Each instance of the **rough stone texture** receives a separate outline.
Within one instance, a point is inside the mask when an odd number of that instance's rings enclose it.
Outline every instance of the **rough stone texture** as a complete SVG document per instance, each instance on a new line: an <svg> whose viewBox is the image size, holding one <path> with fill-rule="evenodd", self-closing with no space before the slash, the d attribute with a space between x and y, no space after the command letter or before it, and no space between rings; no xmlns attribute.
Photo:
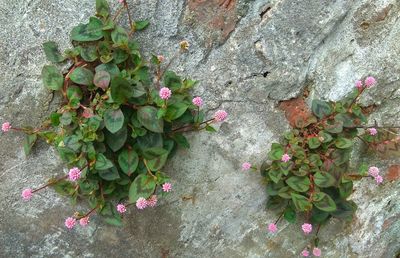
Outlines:
<svg viewBox="0 0 400 258"><path fill-rule="evenodd" d="M376 101L378 105L369 119L384 124L398 124L399 119L400 39L400 2L396 0L321 0L315 1L271 0L233 0L227 8L220 5L223 0L133 0L135 18L150 18L152 26L137 35L141 42L152 51L170 57L176 51L178 42L184 38L191 42L190 54L181 57L174 64L174 69L202 81L195 93L204 96L210 114L218 108L225 108L230 114L229 120L221 125L217 134L212 135L204 133L189 135L192 147L189 151L180 151L165 170L172 176L175 188L173 194L156 209L139 212L131 210L122 229L108 226L94 217L88 229L66 230L63 226L64 218L75 211L52 191L43 192L27 204L20 200L20 189L29 186L39 186L48 176L61 174L63 168L53 150L42 144L26 159L21 148L22 137L16 134L0 135L0 257L163 257L258 257L296 257L310 240L300 234L299 225L282 224L276 236L266 234L266 225L276 218L276 214L265 210L266 195L259 175L240 171L240 164L246 160L259 164L266 154L270 145L288 125L283 112L277 108L278 101L298 96L307 87L310 91L310 99L316 96L336 101L352 89L354 79L373 74L380 83L361 100L366 105ZM52 97L41 85L40 74L41 68L46 62L40 45L47 40L53 39L64 49L68 47L68 34L71 28L89 17L94 12L94 0L40 0L12 1L0 0L0 78L1 84L0 105L0 121L10 120L15 124L38 124L53 107L50 103ZM357 184L353 198L359 206L355 220L348 225L334 220L321 231L321 244L324 257L394 257L400 251L400 225L399 180L394 180L378 187L371 181L366 180ZM354 157L385 168L392 164L399 164L399 159L380 160L358 154Z"/></svg>

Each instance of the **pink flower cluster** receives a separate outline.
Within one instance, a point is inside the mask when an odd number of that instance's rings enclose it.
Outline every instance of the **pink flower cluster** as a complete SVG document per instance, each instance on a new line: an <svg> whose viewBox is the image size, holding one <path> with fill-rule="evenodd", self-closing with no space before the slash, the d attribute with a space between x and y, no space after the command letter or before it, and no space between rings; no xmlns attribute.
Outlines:
<svg viewBox="0 0 400 258"><path fill-rule="evenodd" d="M247 162L246 162L242 164L242 170L245 171L249 170L251 167L252 166L251 163Z"/></svg>
<svg viewBox="0 0 400 258"><path fill-rule="evenodd" d="M64 223L67 228L70 229L74 228L75 224L76 226L77 221L78 220L73 217L68 217L65 221ZM87 216L80 219L79 218L79 223L82 227L86 227L89 223L89 216Z"/></svg>
<svg viewBox="0 0 400 258"><path fill-rule="evenodd" d="M118 204L117 207L117 211L121 214L125 213L126 211L127 210L125 205L123 204Z"/></svg>
<svg viewBox="0 0 400 258"><path fill-rule="evenodd" d="M305 223L302 225L302 229L305 234L308 234L312 232L312 225L308 223Z"/></svg>
<svg viewBox="0 0 400 258"><path fill-rule="evenodd" d="M268 231L272 233L275 233L277 231L277 227L275 223L270 223L268 226Z"/></svg>
<svg viewBox="0 0 400 258"><path fill-rule="evenodd" d="M84 227L88 225L89 221L89 216L87 216L85 217L80 219L79 222L82 227Z"/></svg>
<svg viewBox="0 0 400 258"><path fill-rule="evenodd" d="M281 161L283 162L287 162L292 159L291 158L287 153L286 153L282 155Z"/></svg>
<svg viewBox="0 0 400 258"><path fill-rule="evenodd" d="M321 250L319 248L315 247L313 249L313 255L317 257L319 257L321 254ZM301 256L305 257L309 257L310 254L308 250L306 249L301 252Z"/></svg>
<svg viewBox="0 0 400 258"><path fill-rule="evenodd" d="M383 182L383 178L380 174L379 176L380 171L378 167L373 166L368 169L368 171L369 175L373 177L375 180L377 184L381 184Z"/></svg>
<svg viewBox="0 0 400 258"><path fill-rule="evenodd" d="M373 87L376 83L376 79L374 77L370 76L365 79L364 84L361 80L357 80L355 83L355 87L359 89L360 91L364 86L365 84L365 88L369 88Z"/></svg>
<svg viewBox="0 0 400 258"><path fill-rule="evenodd" d="M371 136L375 136L378 132L376 128L368 128L367 130Z"/></svg>
<svg viewBox="0 0 400 258"><path fill-rule="evenodd" d="M29 189L24 189L22 192L21 197L22 195L23 200L27 201L30 200L33 194L33 193L32 189L28 188Z"/></svg>
<svg viewBox="0 0 400 258"><path fill-rule="evenodd" d="M172 184L170 183L164 183L162 186L162 190L165 192L170 192L172 189Z"/></svg>
<svg viewBox="0 0 400 258"><path fill-rule="evenodd" d="M70 169L69 172L68 176L70 181L75 181L79 180L81 176L81 172L79 168L75 167L74 167Z"/></svg>
<svg viewBox="0 0 400 258"><path fill-rule="evenodd" d="M214 117L215 121L220 122L222 122L227 118L228 114L226 111L222 110L218 110L214 115Z"/></svg>
<svg viewBox="0 0 400 258"><path fill-rule="evenodd" d="M12 128L10 123L8 122L6 122L2 124L2 130L3 132L7 132Z"/></svg>
<svg viewBox="0 0 400 258"><path fill-rule="evenodd" d="M197 97L193 98L192 102L195 106L199 107L203 105L203 101L201 97Z"/></svg>
<svg viewBox="0 0 400 258"><path fill-rule="evenodd" d="M171 97L172 93L170 89L166 87L164 87L160 89L159 94L160 98L164 100L168 100Z"/></svg>
<svg viewBox="0 0 400 258"><path fill-rule="evenodd" d="M141 197L136 201L136 207L141 210L146 208L147 207L155 207L157 204L158 200L157 195L152 195L146 200L145 198Z"/></svg>

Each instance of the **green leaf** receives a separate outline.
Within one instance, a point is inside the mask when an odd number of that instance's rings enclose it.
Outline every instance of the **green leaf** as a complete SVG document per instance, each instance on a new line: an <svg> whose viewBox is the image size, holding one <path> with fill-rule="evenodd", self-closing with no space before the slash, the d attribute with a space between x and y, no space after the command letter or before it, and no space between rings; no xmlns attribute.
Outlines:
<svg viewBox="0 0 400 258"><path fill-rule="evenodd" d="M353 127L357 125L354 122L355 117L353 117L349 114L345 113L346 114L340 113L336 115L335 118L336 121L341 121L343 123L343 127Z"/></svg>
<svg viewBox="0 0 400 258"><path fill-rule="evenodd" d="M93 81L94 75L92 71L86 68L81 67L77 67L70 75L70 79L74 82L81 85L92 85L93 83Z"/></svg>
<svg viewBox="0 0 400 258"><path fill-rule="evenodd" d="M97 14L105 18L107 18L109 15L109 11L110 9L107 0L96 0L96 10Z"/></svg>
<svg viewBox="0 0 400 258"><path fill-rule="evenodd" d="M119 64L123 62L128 59L129 55L125 50L119 49L115 49L112 54L113 58L115 64Z"/></svg>
<svg viewBox="0 0 400 258"><path fill-rule="evenodd" d="M284 185L283 181L279 181L278 183L268 182L267 186L266 187L266 193L270 196L274 196L278 195L280 190L284 187Z"/></svg>
<svg viewBox="0 0 400 258"><path fill-rule="evenodd" d="M275 170L271 169L268 173L268 175L270 178L274 183L278 183L282 177L283 175L282 171L280 170Z"/></svg>
<svg viewBox="0 0 400 258"><path fill-rule="evenodd" d="M137 138L137 142L139 146L142 151L146 149L154 147L158 147L162 148L163 146L163 139L161 134L149 132L145 135Z"/></svg>
<svg viewBox="0 0 400 258"><path fill-rule="evenodd" d="M169 88L173 91L177 90L182 87L182 82L181 78L174 73L175 72L170 71L166 71L164 75L164 85Z"/></svg>
<svg viewBox="0 0 400 258"><path fill-rule="evenodd" d="M158 147L151 147L153 148L148 148L143 150L143 155L145 159L153 159L160 156L165 154L169 152L166 149Z"/></svg>
<svg viewBox="0 0 400 258"><path fill-rule="evenodd" d="M120 74L120 70L117 65L112 63L107 63L109 64L102 64L96 67L95 69L96 73L97 73L101 71L107 71L110 75L112 79Z"/></svg>
<svg viewBox="0 0 400 258"><path fill-rule="evenodd" d="M168 152L160 156L153 159L148 160L148 166L151 171L157 171L161 169L165 164L169 154Z"/></svg>
<svg viewBox="0 0 400 258"><path fill-rule="evenodd" d="M116 217L106 217L105 216L104 221L107 223L114 226L123 226L123 224L122 219L118 216L114 216Z"/></svg>
<svg viewBox="0 0 400 258"><path fill-rule="evenodd" d="M336 166L339 166L349 161L350 157L350 150L347 149L343 150L337 149L333 151L332 156L333 161Z"/></svg>
<svg viewBox="0 0 400 258"><path fill-rule="evenodd" d="M281 160L282 156L283 156L284 152L282 145L275 143L273 143L271 149L272 150L268 153L268 157L272 160Z"/></svg>
<svg viewBox="0 0 400 258"><path fill-rule="evenodd" d="M65 59L60 53L56 44L54 41L50 41L43 43L43 48L46 56L49 61L52 62L56 63L64 61Z"/></svg>
<svg viewBox="0 0 400 258"><path fill-rule="evenodd" d="M63 87L64 79L63 75L61 74L55 66L49 65L45 65L47 66L44 66L41 73L44 86L49 89L52 90L59 90Z"/></svg>
<svg viewBox="0 0 400 258"><path fill-rule="evenodd" d="M217 130L213 127L209 125L208 124L205 128L206 131L211 132L217 132Z"/></svg>
<svg viewBox="0 0 400 258"><path fill-rule="evenodd" d="M339 137L335 142L335 146L338 148L342 149L346 149L351 147L353 146L353 142L351 140L341 137Z"/></svg>
<svg viewBox="0 0 400 258"><path fill-rule="evenodd" d="M318 209L314 207L312 210L311 218L311 222L317 224L323 223L327 221L330 217L330 213L328 212L323 211Z"/></svg>
<svg viewBox="0 0 400 258"><path fill-rule="evenodd" d="M304 177L292 176L286 180L286 183L294 190L298 192L305 192L309 189L310 185L310 181L308 177Z"/></svg>
<svg viewBox="0 0 400 258"><path fill-rule="evenodd" d="M176 119L182 116L188 108L188 104L182 102L178 102L171 105L168 105L166 114L165 115L165 119L169 121L175 120Z"/></svg>
<svg viewBox="0 0 400 258"><path fill-rule="evenodd" d="M111 80L111 96L114 102L119 103L121 104L126 102L127 100L133 96L133 89L131 85L127 80L120 77L116 77Z"/></svg>
<svg viewBox="0 0 400 258"><path fill-rule="evenodd" d="M108 159L101 153L99 153L96 155L96 159L95 168L97 170L105 170L113 167L114 166L112 162Z"/></svg>
<svg viewBox="0 0 400 258"><path fill-rule="evenodd" d="M99 170L98 172L100 177L105 180L108 181L113 181L120 178L117 168L113 166L113 167L103 170Z"/></svg>
<svg viewBox="0 0 400 258"><path fill-rule="evenodd" d="M311 149L315 149L319 147L321 143L320 142L318 138L319 137L312 137L308 139L308 144L310 148Z"/></svg>
<svg viewBox="0 0 400 258"><path fill-rule="evenodd" d="M98 57L98 55L96 46L90 46L86 47L82 47L80 51L80 54L83 59L87 62L94 62Z"/></svg>
<svg viewBox="0 0 400 258"><path fill-rule="evenodd" d="M51 113L50 118L52 126L58 126L60 123L60 117L63 115L59 113Z"/></svg>
<svg viewBox="0 0 400 258"><path fill-rule="evenodd" d="M135 21L134 23L134 27L136 31L137 29L137 31L145 29L149 24L149 21L147 20L139 20L141 21Z"/></svg>
<svg viewBox="0 0 400 258"><path fill-rule="evenodd" d="M296 221L296 212L289 206L288 205L284 211L284 218L290 223L295 223Z"/></svg>
<svg viewBox="0 0 400 258"><path fill-rule="evenodd" d="M318 172L314 174L314 181L317 186L325 188L327 187L334 186L336 182L336 179L330 174L326 172Z"/></svg>
<svg viewBox="0 0 400 258"><path fill-rule="evenodd" d="M270 196L266 204L266 208L268 209L275 210L281 209L286 203L286 200L281 198L282 197L276 196Z"/></svg>
<svg viewBox="0 0 400 258"><path fill-rule="evenodd" d="M103 34L102 29L103 24L101 20L95 17L90 17L89 22L88 24L80 24L72 29L71 34L71 40L84 42L91 41L95 41L100 39L103 38Z"/></svg>
<svg viewBox="0 0 400 258"><path fill-rule="evenodd" d="M73 100L81 100L83 96L82 91L79 87L75 86L69 86L66 93L67 97L70 101Z"/></svg>
<svg viewBox="0 0 400 258"><path fill-rule="evenodd" d="M108 88L111 78L110 74L106 71L98 71L94 76L93 82L95 86L100 88L104 90L105 90Z"/></svg>
<svg viewBox="0 0 400 258"><path fill-rule="evenodd" d="M109 147L115 152L122 148L124 145L127 139L128 134L127 127L128 126L123 126L121 129L114 133L112 133L106 132L105 137L106 135L106 142Z"/></svg>
<svg viewBox="0 0 400 258"><path fill-rule="evenodd" d="M190 149L190 145L188 141L185 136L181 133L176 133L172 135L173 140L180 146L184 148Z"/></svg>
<svg viewBox="0 0 400 258"><path fill-rule="evenodd" d="M322 137L322 142L324 143L328 143L333 139L332 137L329 133L322 131L320 131L318 135L320 136L318 137Z"/></svg>
<svg viewBox="0 0 400 258"><path fill-rule="evenodd" d="M65 180L61 180L51 185L55 191L59 194L64 196L68 196L72 194L75 190L75 186L72 183L72 182Z"/></svg>
<svg viewBox="0 0 400 258"><path fill-rule="evenodd" d="M318 192L313 194L313 204L319 209L323 211L330 212L335 211L336 209L336 205L332 198L328 195L323 192Z"/></svg>
<svg viewBox="0 0 400 258"><path fill-rule="evenodd" d="M341 219L348 221L352 221L353 217L354 214L357 208L357 206L353 201L339 200L336 204L336 210L333 212L331 212L332 216Z"/></svg>
<svg viewBox="0 0 400 258"><path fill-rule="evenodd" d="M114 110L110 109L108 109L104 114L104 120L105 126L111 133L115 133L121 129L124 123L124 116L123 112L119 109Z"/></svg>
<svg viewBox="0 0 400 258"><path fill-rule="evenodd" d="M157 108L150 106L145 106L139 108L137 113L139 122L147 129L153 132L160 133L164 132L164 122L162 119L158 119L157 116Z"/></svg>
<svg viewBox="0 0 400 258"><path fill-rule="evenodd" d="M138 155L134 150L130 149L125 149L119 154L118 159L118 163L122 171L129 176L135 171L138 165L139 159Z"/></svg>
<svg viewBox="0 0 400 258"><path fill-rule="evenodd" d="M134 203L141 197L146 199L152 195L154 191L156 186L156 182L154 178L153 177L146 174L142 174L138 176L137 176L133 182L132 183L129 190L129 201L130 203Z"/></svg>
<svg viewBox="0 0 400 258"><path fill-rule="evenodd" d="M317 117L321 119L326 116L330 115L332 113L332 109L331 105L327 102L321 100L315 99L312 102L312 111Z"/></svg>
<svg viewBox="0 0 400 258"><path fill-rule="evenodd" d="M349 197L353 192L353 181L343 182L343 178L342 181L340 185L339 184L339 189L340 197L343 199L345 199Z"/></svg>
<svg viewBox="0 0 400 258"><path fill-rule="evenodd" d="M334 134L341 133L343 130L343 123L342 121L338 121L336 120L333 124L329 124L325 126L325 130L330 133L336 133Z"/></svg>
<svg viewBox="0 0 400 258"><path fill-rule="evenodd" d="M23 147L24 145L24 151L26 156L28 156L30 153L32 148L37 140L37 134L26 134L25 137Z"/></svg>
<svg viewBox="0 0 400 258"><path fill-rule="evenodd" d="M312 205L305 196L294 193L291 193L292 200L295 206L298 211L308 211L312 209Z"/></svg>
<svg viewBox="0 0 400 258"><path fill-rule="evenodd" d="M115 44L119 46L122 45L128 45L128 42L129 38L127 33L125 29L119 26L116 26L112 32L111 35L112 40Z"/></svg>
<svg viewBox="0 0 400 258"><path fill-rule="evenodd" d="M71 112L64 112L60 118L60 123L65 126L69 125L70 123L71 125L72 120L72 116Z"/></svg>

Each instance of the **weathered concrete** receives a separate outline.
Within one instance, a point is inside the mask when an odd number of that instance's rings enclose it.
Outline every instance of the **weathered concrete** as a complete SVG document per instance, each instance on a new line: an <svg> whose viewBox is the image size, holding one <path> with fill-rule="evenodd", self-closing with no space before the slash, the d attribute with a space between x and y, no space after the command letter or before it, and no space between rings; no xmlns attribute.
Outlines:
<svg viewBox="0 0 400 258"><path fill-rule="evenodd" d="M234 0L228 8L219 7L217 0L168 0L134 0L134 18L150 18L153 26L138 34L140 41L153 52L171 56L180 40L187 39L191 42L190 54L181 57L173 68L201 81L196 93L203 96L211 113L218 108L225 108L230 115L217 134L194 134L190 136L192 148L188 151L180 151L165 170L172 176L175 190L157 209L141 211L131 210L125 221L127 225L122 229L106 226L94 217L89 228L69 231L63 227L64 218L75 211L52 191L43 192L28 203L20 201L20 191L27 186L39 186L48 176L60 174L63 168L54 151L41 144L28 159L23 156L21 136L14 134L0 135L0 257L160 257L169 251L169 257L295 257L309 241L299 233L299 225L281 225L278 234L271 236L266 233L266 225L277 217L275 213L265 211L266 196L259 175L241 172L240 164L247 160L258 164L265 157L270 145L288 125L282 112L276 108L278 101L297 96L306 87L311 90L310 96L337 100L351 90L353 80L370 74L376 76L380 84L361 100L366 104L376 101L379 105L370 118L385 124L398 124L399 118L400 39L399 0L362 0L356 1L334 0L305 1L281 0ZM41 84L40 77L41 68L46 62L40 45L47 40L54 40L64 49L68 47L68 34L71 28L86 19L94 10L94 0L70 0L58 1L42 0L10 1L0 0L0 79L2 83L0 98L0 121L9 120L16 124L38 124L52 107L49 103L51 97ZM400 251L400 225L399 180L377 187L371 180L358 183L353 198L359 206L356 219L347 225L334 220L321 232L321 244L324 257L393 257ZM380 161L372 157L362 156L360 158L384 168L391 164L400 163L399 159ZM183 196L195 196L195 202L181 200Z"/></svg>

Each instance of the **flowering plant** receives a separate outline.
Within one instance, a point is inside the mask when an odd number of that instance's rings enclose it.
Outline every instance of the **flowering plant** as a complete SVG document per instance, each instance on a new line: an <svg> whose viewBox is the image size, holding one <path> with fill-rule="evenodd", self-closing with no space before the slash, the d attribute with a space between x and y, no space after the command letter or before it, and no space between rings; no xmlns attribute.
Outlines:
<svg viewBox="0 0 400 258"><path fill-rule="evenodd" d="M168 69L175 58L188 50L189 45L187 41L180 42L180 48L167 65L163 56L152 55L151 62L147 63L139 51L139 43L132 39L134 32L146 29L148 21L132 21L127 1L119 1L122 5L113 18L110 14L110 9L106 0L96 0L96 16L90 17L89 22L85 24L80 24L72 29L71 37L74 47L61 54L53 41L42 44L48 60L54 63L68 62L68 71L63 75L55 65L43 66L42 75L44 87L62 94L62 106L47 119L41 127L36 129L29 127L17 128L6 121L2 126L2 131L16 130L26 133L24 148L27 155L39 137L56 148L61 158L69 167L68 174L51 179L47 184L36 189L25 189L22 193L23 199L29 200L35 192L50 186L63 195L70 196L74 203L79 198L87 200L91 208L88 212L77 212L65 220L65 227L73 228L78 221L83 227L88 224L90 216L95 212L105 217L105 221L114 225L122 225L121 216L132 203L139 209L156 206L158 198L172 190L170 179L162 170L166 162L175 152L178 146L185 148L190 146L182 132L205 130L216 131L210 124L224 121L228 114L222 110L217 111L212 118L205 120L205 113L199 109L203 104L201 97L192 97L189 92L197 81L182 78ZM127 11L130 27L128 31L115 22L123 10Z"/></svg>
<svg viewBox="0 0 400 258"><path fill-rule="evenodd" d="M378 168L362 164L357 172L352 171L349 163L354 141L357 138L369 146L376 147L398 141L397 134L392 132L393 127L389 128L363 125L367 122L366 112L357 102L362 93L376 84L374 77L369 77L363 82L357 80L355 88L349 96L338 102L329 102L316 99L312 101L311 111L307 117L296 113L296 120L291 131L285 133L281 143L273 143L268 156L269 162L265 162L261 167L260 171L266 182L266 191L269 196L267 203L267 208L281 211L279 218L273 223L268 224L268 230L272 233L276 232L278 222L283 218L293 224L300 213L305 215L305 221L301 228L305 236L313 232L313 225L318 225L313 243L303 250L301 256L309 256L311 247L314 256L321 256L321 251L318 247L318 233L320 226L332 218L351 221L357 208L357 204L347 198L353 193L353 181L365 177L374 178L377 184L381 184L383 180ZM256 169L248 161L242 164L243 170Z"/></svg>

